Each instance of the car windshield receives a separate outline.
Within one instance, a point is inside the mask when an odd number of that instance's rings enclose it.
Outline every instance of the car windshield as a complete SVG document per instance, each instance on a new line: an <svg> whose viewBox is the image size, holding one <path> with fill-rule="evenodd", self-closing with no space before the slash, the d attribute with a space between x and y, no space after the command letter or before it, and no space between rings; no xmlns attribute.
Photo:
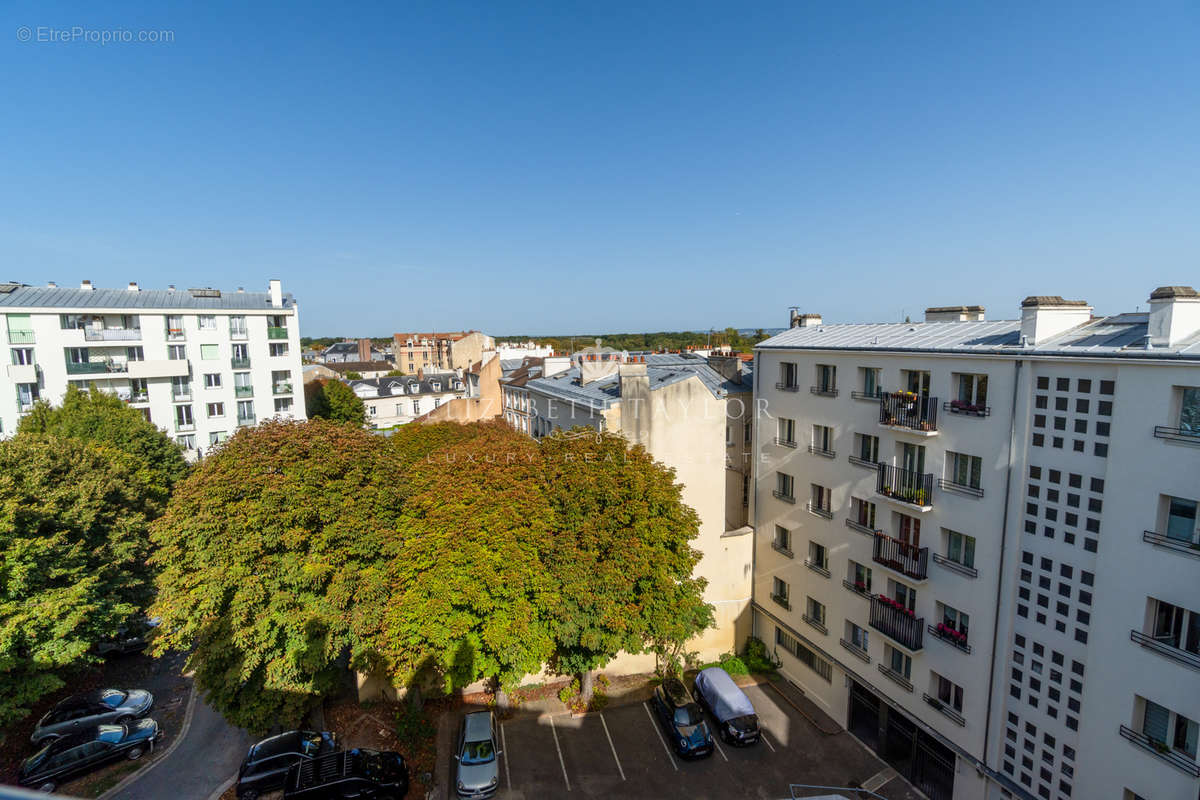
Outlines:
<svg viewBox="0 0 1200 800"><path fill-rule="evenodd" d="M127 733L127 728L123 725L102 725L97 728L97 740L115 744L120 743Z"/></svg>
<svg viewBox="0 0 1200 800"><path fill-rule="evenodd" d="M701 720L701 716L698 707L694 704L690 703L676 709L674 718L676 725L685 726L697 725Z"/></svg>
<svg viewBox="0 0 1200 800"><path fill-rule="evenodd" d="M125 693L119 690L109 689L101 692L97 697L98 701L112 708L117 708L123 703L127 696Z"/></svg>
<svg viewBox="0 0 1200 800"><path fill-rule="evenodd" d="M495 759L495 754L492 741L490 739L481 741L467 742L464 744L461 763L469 765L489 763Z"/></svg>

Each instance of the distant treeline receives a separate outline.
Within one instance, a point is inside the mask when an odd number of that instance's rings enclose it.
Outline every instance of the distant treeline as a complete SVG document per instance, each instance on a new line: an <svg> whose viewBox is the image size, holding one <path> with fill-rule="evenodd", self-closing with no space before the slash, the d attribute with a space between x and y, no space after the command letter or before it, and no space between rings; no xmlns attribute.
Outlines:
<svg viewBox="0 0 1200 800"><path fill-rule="evenodd" d="M596 338L600 339L603 346L621 350L681 350L690 346L729 345L735 350L748 351L768 336L761 328L748 335L730 327L723 330L708 332L668 332L589 334L570 336L534 336L526 335L496 336L496 341L521 341L534 340L540 344L552 346L555 351L567 352L594 345Z"/></svg>
<svg viewBox="0 0 1200 800"><path fill-rule="evenodd" d="M333 344L351 339L355 339L357 337L349 337L336 336L332 337L301 337L300 341L302 348L324 349ZM390 337L375 337L371 339L373 345L381 348L392 344L394 340Z"/></svg>

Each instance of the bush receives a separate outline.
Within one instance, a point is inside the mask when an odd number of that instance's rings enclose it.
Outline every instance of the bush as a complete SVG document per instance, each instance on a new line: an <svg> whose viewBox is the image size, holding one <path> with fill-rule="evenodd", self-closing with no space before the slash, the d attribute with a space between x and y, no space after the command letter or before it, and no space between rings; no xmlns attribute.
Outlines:
<svg viewBox="0 0 1200 800"><path fill-rule="evenodd" d="M749 672L773 674L777 671L779 664L768 650L765 643L756 637L749 636L741 660L744 666Z"/></svg>
<svg viewBox="0 0 1200 800"><path fill-rule="evenodd" d="M408 703L404 703L397 712L396 723L396 737L406 749L406 753L414 752L436 736L436 728L422 710L416 708Z"/></svg>
<svg viewBox="0 0 1200 800"><path fill-rule="evenodd" d="M719 667L725 670L729 675L748 675L751 671L742 659L732 653L728 653L721 656L720 660L700 665L696 668L697 672L713 667Z"/></svg>
<svg viewBox="0 0 1200 800"><path fill-rule="evenodd" d="M565 705L570 705L573 700L578 697L580 690L580 681L574 678L570 683L563 686L558 693L558 697Z"/></svg>

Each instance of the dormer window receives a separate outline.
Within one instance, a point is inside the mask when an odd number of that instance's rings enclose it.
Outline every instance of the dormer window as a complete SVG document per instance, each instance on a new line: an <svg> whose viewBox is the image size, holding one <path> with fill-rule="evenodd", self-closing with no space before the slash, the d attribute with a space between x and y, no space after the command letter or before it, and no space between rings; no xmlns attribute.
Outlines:
<svg viewBox="0 0 1200 800"><path fill-rule="evenodd" d="M435 391L441 391L441 386L440 382L435 381L430 383L431 388Z"/></svg>
<svg viewBox="0 0 1200 800"><path fill-rule="evenodd" d="M409 384L409 391L411 394L415 394L419 393L420 389L419 384Z"/></svg>

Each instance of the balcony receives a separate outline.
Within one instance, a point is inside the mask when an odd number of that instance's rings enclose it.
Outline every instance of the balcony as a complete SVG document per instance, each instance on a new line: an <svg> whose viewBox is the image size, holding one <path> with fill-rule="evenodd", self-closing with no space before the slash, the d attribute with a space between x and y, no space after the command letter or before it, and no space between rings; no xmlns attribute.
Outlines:
<svg viewBox="0 0 1200 800"><path fill-rule="evenodd" d="M186 359L167 359L163 360L134 361L129 363L129 377L139 379L181 377L186 377L190 375L190 365Z"/></svg>
<svg viewBox="0 0 1200 800"><path fill-rule="evenodd" d="M236 369L249 369L251 364L250 357L231 357L231 368Z"/></svg>
<svg viewBox="0 0 1200 800"><path fill-rule="evenodd" d="M77 362L67 362L66 370L69 375L92 374L123 374L127 372L127 362L103 361Z"/></svg>
<svg viewBox="0 0 1200 800"><path fill-rule="evenodd" d="M914 580L920 581L927 579L928 548L914 546L886 535L881 532L874 532L873 558L874 562L904 575Z"/></svg>
<svg viewBox="0 0 1200 800"><path fill-rule="evenodd" d="M822 622L807 614L802 614L801 617L804 622L822 634L827 636L828 632L826 627Z"/></svg>
<svg viewBox="0 0 1200 800"><path fill-rule="evenodd" d="M136 393L132 393L123 399L126 403L133 404L137 404L148 403L149 399L148 392L138 392Z"/></svg>
<svg viewBox="0 0 1200 800"><path fill-rule="evenodd" d="M1200 765L1194 759L1172 749L1166 743L1151 738L1122 724L1119 730L1121 736L1137 746L1154 755L1178 769L1193 777L1200 777Z"/></svg>
<svg viewBox="0 0 1200 800"><path fill-rule="evenodd" d="M248 398L253 396L254 392L253 387L249 385L242 386L235 386L234 391L235 397L242 398Z"/></svg>
<svg viewBox="0 0 1200 800"><path fill-rule="evenodd" d="M775 388L780 391L794 392L798 392L799 388L798 384L783 382L782 381L775 384Z"/></svg>
<svg viewBox="0 0 1200 800"><path fill-rule="evenodd" d="M853 455L849 455L848 459L850 463L863 467L874 470L878 468L880 462Z"/></svg>
<svg viewBox="0 0 1200 800"><path fill-rule="evenodd" d="M978 577L978 572L975 568L967 566L935 552L932 556L934 562L944 567L967 577L974 578Z"/></svg>
<svg viewBox="0 0 1200 800"><path fill-rule="evenodd" d="M38 367L36 364L9 364L7 367L7 374L13 383L22 384L35 384L39 382Z"/></svg>
<svg viewBox="0 0 1200 800"><path fill-rule="evenodd" d="M983 488L975 487L948 479L940 478L937 481L939 488L978 498L982 498L984 494Z"/></svg>
<svg viewBox="0 0 1200 800"><path fill-rule="evenodd" d="M836 397L838 394L838 389L831 387L815 386L811 386L810 389L811 394L819 396L832 397Z"/></svg>
<svg viewBox="0 0 1200 800"><path fill-rule="evenodd" d="M193 398L193 394L190 388L184 389L180 389L172 388L172 398L173 402L190 402Z"/></svg>
<svg viewBox="0 0 1200 800"><path fill-rule="evenodd" d="M826 449L818 445L808 445L808 451L810 454L814 454L829 458L836 458L836 451Z"/></svg>
<svg viewBox="0 0 1200 800"><path fill-rule="evenodd" d="M774 437L774 444L784 447L793 448L797 448L797 442L794 440L783 439L779 437Z"/></svg>
<svg viewBox="0 0 1200 800"><path fill-rule="evenodd" d="M1200 671L1200 655L1180 648L1170 640L1163 638L1156 638L1142 633L1136 630L1131 630L1131 640L1145 648L1171 659L1179 663Z"/></svg>
<svg viewBox="0 0 1200 800"><path fill-rule="evenodd" d="M930 436L935 435L937 431L938 398L930 396L901 391L883 394L880 398L880 411L879 424L890 429Z"/></svg>
<svg viewBox="0 0 1200 800"><path fill-rule="evenodd" d="M118 328L108 328L104 329L96 328L84 328L84 337L85 341L137 341L141 340L141 328L130 328L126 329Z"/></svg>
<svg viewBox="0 0 1200 800"><path fill-rule="evenodd" d="M827 519L833 519L833 512L830 510L814 504L811 502L806 503L806 508L809 512Z"/></svg>
<svg viewBox="0 0 1200 800"><path fill-rule="evenodd" d="M899 673L893 670L889 667L882 663L878 665L879 671L885 676L909 692L913 692L913 686L909 680Z"/></svg>
<svg viewBox="0 0 1200 800"><path fill-rule="evenodd" d="M933 474L927 473L920 473L891 465L882 463L878 465L877 492L882 495L907 507L924 512L932 509Z"/></svg>
<svg viewBox="0 0 1200 800"><path fill-rule="evenodd" d="M19 414L26 414L33 410L35 405L38 401L37 399L25 400L18 398L17 404Z"/></svg>
<svg viewBox="0 0 1200 800"><path fill-rule="evenodd" d="M851 529L871 537L880 532L852 518L846 518L845 521L846 526Z"/></svg>
<svg viewBox="0 0 1200 800"><path fill-rule="evenodd" d="M181 328L167 328L165 332L165 337L167 341L181 341L185 339L185 331Z"/></svg>
<svg viewBox="0 0 1200 800"><path fill-rule="evenodd" d="M923 646L924 619L915 616L911 611L902 610L897 603L881 595L872 598L869 622L870 626L876 629L912 652L920 651Z"/></svg>
<svg viewBox="0 0 1200 800"><path fill-rule="evenodd" d="M8 330L8 342L13 345L26 344L35 344L35 338L33 330Z"/></svg>
<svg viewBox="0 0 1200 800"><path fill-rule="evenodd" d="M944 411L955 415L979 417L985 417L990 416L991 411L990 406L969 404L962 401L955 400L943 403L942 407Z"/></svg>
<svg viewBox="0 0 1200 800"><path fill-rule="evenodd" d="M290 395L293 391L291 383L278 383L273 385L273 394L278 395Z"/></svg>
<svg viewBox="0 0 1200 800"><path fill-rule="evenodd" d="M969 654L971 651L967 635L958 631L944 623L940 623L936 626L929 625L927 629L933 636L943 641L962 652Z"/></svg>
<svg viewBox="0 0 1200 800"><path fill-rule="evenodd" d="M237 417L237 426L253 426L256 422L256 418L254 414L245 415L239 414Z"/></svg>
<svg viewBox="0 0 1200 800"><path fill-rule="evenodd" d="M248 340L248 329L244 327L231 326L229 330L229 335L231 340Z"/></svg>
<svg viewBox="0 0 1200 800"><path fill-rule="evenodd" d="M1143 538L1146 542L1175 552L1200 558L1200 542L1193 542L1189 540L1178 539L1166 536L1153 531L1144 531Z"/></svg>
<svg viewBox="0 0 1200 800"><path fill-rule="evenodd" d="M827 566L814 562L811 558L806 558L804 561L805 565L811 570L820 575L826 578L830 578L831 574Z"/></svg>
<svg viewBox="0 0 1200 800"><path fill-rule="evenodd" d="M175 429L177 433L195 432L195 426L194 422L176 422Z"/></svg>
<svg viewBox="0 0 1200 800"><path fill-rule="evenodd" d="M873 596L868 588L863 582L853 582L847 579L843 579L842 582L845 588L855 594L865 599L871 600Z"/></svg>
<svg viewBox="0 0 1200 800"><path fill-rule="evenodd" d="M840 639L839 642L842 647L869 665L871 658L865 650L844 639Z"/></svg>
<svg viewBox="0 0 1200 800"><path fill-rule="evenodd" d="M269 326L267 329L268 339L275 340L286 340L288 337L286 327Z"/></svg>
<svg viewBox="0 0 1200 800"><path fill-rule="evenodd" d="M928 705L937 710L961 727L965 727L966 719L951 707L937 698L923 692L923 698Z"/></svg>
<svg viewBox="0 0 1200 800"><path fill-rule="evenodd" d="M1174 441L1200 446L1200 431L1189 428L1162 426L1155 426L1153 430L1154 437L1167 440Z"/></svg>
<svg viewBox="0 0 1200 800"><path fill-rule="evenodd" d="M792 504L796 503L795 496L791 494L786 494L778 490L773 490L772 495L779 500Z"/></svg>

